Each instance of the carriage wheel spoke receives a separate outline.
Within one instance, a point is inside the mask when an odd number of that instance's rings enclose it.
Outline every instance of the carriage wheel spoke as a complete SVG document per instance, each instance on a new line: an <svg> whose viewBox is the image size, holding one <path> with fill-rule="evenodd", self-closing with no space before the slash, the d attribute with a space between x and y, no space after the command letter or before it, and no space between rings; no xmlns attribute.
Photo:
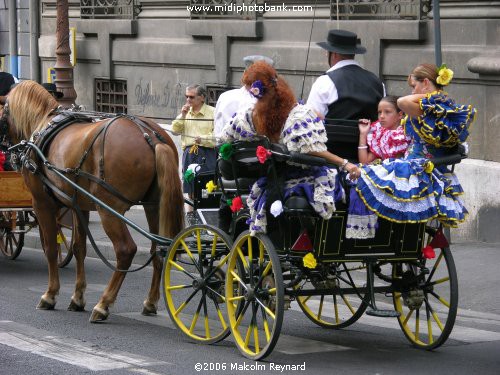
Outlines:
<svg viewBox="0 0 500 375"><path fill-rule="evenodd" d="M248 269L249 267L248 263L241 249L242 248L238 246L237 249L238 256L239 256L243 264L245 269Z"/></svg>
<svg viewBox="0 0 500 375"><path fill-rule="evenodd" d="M216 295L221 298L224 303L225 301L225 296L221 295L220 293L208 286L206 286L206 288Z"/></svg>
<svg viewBox="0 0 500 375"><path fill-rule="evenodd" d="M434 274L439 266L440 263L444 256L444 252L442 250L441 252L436 260L436 261L431 271L428 276L426 281L429 282L432 278Z"/></svg>
<svg viewBox="0 0 500 375"><path fill-rule="evenodd" d="M214 299L214 304L216 308L217 314L218 317L221 323L223 330L226 330L227 328L227 324L226 326L225 320L222 314L222 312L220 308L220 306L216 299Z"/></svg>
<svg viewBox="0 0 500 375"><path fill-rule="evenodd" d="M317 316L318 320L321 320L321 317L323 308L324 298L324 294L322 294L320 300L319 309L318 307L318 312Z"/></svg>
<svg viewBox="0 0 500 375"><path fill-rule="evenodd" d="M442 297L438 295L438 294L433 291L432 291L429 293L445 306L449 309L450 309L450 303Z"/></svg>
<svg viewBox="0 0 500 375"><path fill-rule="evenodd" d="M344 295L345 294L342 294L340 295L342 299L353 315L355 314L355 311L351 304L349 303L347 299Z"/></svg>
<svg viewBox="0 0 500 375"><path fill-rule="evenodd" d="M170 264L176 268L178 270L182 272L195 281L196 277L192 275L181 266L172 260L169 260L169 264Z"/></svg>
<svg viewBox="0 0 500 375"><path fill-rule="evenodd" d="M275 316L273 312L266 306L265 306L263 302L262 302L257 298L255 298L255 301L260 305L273 320L275 320Z"/></svg>
<svg viewBox="0 0 500 375"><path fill-rule="evenodd" d="M415 330L414 334L416 342L417 341L419 341L420 321L419 315L420 310L416 310L415 321Z"/></svg>
<svg viewBox="0 0 500 375"><path fill-rule="evenodd" d="M415 311L414 309L410 309L409 313L406 316L406 317L403 322L404 325L407 325L409 320L413 314L414 310Z"/></svg>
<svg viewBox="0 0 500 375"><path fill-rule="evenodd" d="M448 275L448 277L444 277L440 279L438 279L434 281L429 283L428 285L432 286L435 285L447 282L451 279L450 278Z"/></svg>
<svg viewBox="0 0 500 375"><path fill-rule="evenodd" d="M339 316L338 303L336 294L333 294L333 298L335 314L335 320L336 324L339 324L340 322Z"/></svg>
<svg viewBox="0 0 500 375"><path fill-rule="evenodd" d="M203 275L203 271L201 270L199 265L189 248L185 242L184 239L180 239L182 240L180 241L185 251L188 255L191 260L193 265L197 268L198 272L201 275Z"/></svg>
<svg viewBox="0 0 500 375"><path fill-rule="evenodd" d="M236 273L232 270L230 271L232 276L239 282L242 287L246 290L248 289L246 285Z"/></svg>
<svg viewBox="0 0 500 375"><path fill-rule="evenodd" d="M268 321L267 320L267 316L265 311L261 306L261 312L262 314L264 331L266 336L266 342L269 342L270 338L271 338Z"/></svg>
<svg viewBox="0 0 500 375"><path fill-rule="evenodd" d="M193 333L194 330L199 317L199 314L201 310L202 304L202 300L200 300L196 311L193 317L189 330L190 333Z"/></svg>
<svg viewBox="0 0 500 375"><path fill-rule="evenodd" d="M174 313L173 315L176 316L183 310L197 293L200 290L194 290L191 294L179 307Z"/></svg>
<svg viewBox="0 0 500 375"><path fill-rule="evenodd" d="M235 323L235 328L237 328L239 327L247 309L251 302L247 301L240 314L240 315Z"/></svg>
<svg viewBox="0 0 500 375"><path fill-rule="evenodd" d="M169 286L168 285L167 290L175 290L184 289L192 287L192 285L191 285L183 284L185 285L181 285Z"/></svg>

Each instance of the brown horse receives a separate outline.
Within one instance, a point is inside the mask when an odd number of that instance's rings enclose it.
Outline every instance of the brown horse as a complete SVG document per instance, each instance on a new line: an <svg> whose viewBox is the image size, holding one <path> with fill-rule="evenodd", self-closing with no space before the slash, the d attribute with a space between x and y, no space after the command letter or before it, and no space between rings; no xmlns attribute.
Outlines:
<svg viewBox="0 0 500 375"><path fill-rule="evenodd" d="M174 143L163 129L151 121L140 119L148 126L141 128L128 117L119 117L109 124L109 120L87 123L76 123L66 127L55 136L46 149L45 154L48 161L59 169L76 168L81 163L81 171L102 178L123 196L118 197L93 180L73 174L67 175L80 186L121 214L125 213L133 202L157 202L144 208L150 232L172 238L182 229L184 216L182 188L178 170L178 157ZM57 189L71 197L75 189L46 168L32 150L30 157L38 163L39 173L31 173L24 165L22 171L25 181L33 196L33 208L39 223L40 234L48 263L49 278L47 291L43 294L37 309L54 309L60 286L57 261L56 214L62 205L71 206L70 202ZM84 294L86 286L84 263L86 252L86 239L85 226L88 222L88 212L95 210L99 213L104 230L112 242L116 256L116 266L120 271L129 269L137 249L126 225L122 220L96 205L87 198L78 193L76 201L84 213L87 223L77 220L74 247L76 262L76 280L74 292L68 310L83 311L85 306ZM42 131L51 120L58 105L54 99L42 86L32 81L23 81L10 92L4 114L9 126L9 134L14 142L29 138L36 132ZM98 303L93 310L89 321L98 322L107 319L110 305L114 303L125 276L124 272L115 271ZM143 304L143 314L155 314L159 297L162 263L158 256L153 257L153 275L149 293ZM56 188L46 188L41 178L42 173ZM152 255L156 249L154 243L151 248ZM88 155L83 157L86 150Z"/></svg>

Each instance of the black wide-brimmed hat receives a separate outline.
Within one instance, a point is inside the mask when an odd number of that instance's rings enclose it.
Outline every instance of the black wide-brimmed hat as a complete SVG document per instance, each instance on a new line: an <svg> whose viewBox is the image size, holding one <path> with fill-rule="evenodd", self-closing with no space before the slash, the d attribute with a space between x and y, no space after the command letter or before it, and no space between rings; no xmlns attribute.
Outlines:
<svg viewBox="0 0 500 375"><path fill-rule="evenodd" d="M9 73L5 72L0 72L0 96L4 96L8 94L10 90L12 85L16 82L15 81L14 77Z"/></svg>
<svg viewBox="0 0 500 375"><path fill-rule="evenodd" d="M57 86L53 83L42 83L42 86L57 99L59 99L63 97L64 95L62 92L58 91L57 90Z"/></svg>
<svg viewBox="0 0 500 375"><path fill-rule="evenodd" d="M328 51L343 54L362 54L366 53L366 48L360 45L360 41L356 34L350 31L333 29L328 32L327 42L321 42L317 43L320 47Z"/></svg>

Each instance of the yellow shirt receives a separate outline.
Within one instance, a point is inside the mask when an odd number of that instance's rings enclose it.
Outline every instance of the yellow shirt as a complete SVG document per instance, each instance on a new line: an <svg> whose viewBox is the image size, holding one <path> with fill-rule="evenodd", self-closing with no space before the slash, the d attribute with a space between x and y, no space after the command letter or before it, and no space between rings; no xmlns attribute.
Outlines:
<svg viewBox="0 0 500 375"><path fill-rule="evenodd" d="M214 129L214 125L213 121L214 117L214 110L215 108L206 104L203 104L199 112L195 114L191 108L184 119L182 119L182 113L172 123L172 130L177 133L181 133L181 143L183 149L192 145L195 144L195 138L200 136L201 140L200 146L215 148Z"/></svg>

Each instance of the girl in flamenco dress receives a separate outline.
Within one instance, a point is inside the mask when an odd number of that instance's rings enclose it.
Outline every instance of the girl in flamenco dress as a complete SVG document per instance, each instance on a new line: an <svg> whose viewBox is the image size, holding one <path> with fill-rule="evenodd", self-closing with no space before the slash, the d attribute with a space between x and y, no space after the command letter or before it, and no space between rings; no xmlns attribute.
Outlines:
<svg viewBox="0 0 500 375"><path fill-rule="evenodd" d="M383 98L378 105L378 120L372 123L367 119L360 119L358 125L360 134L359 138L358 155L359 162L363 164L378 163L382 160L403 157L407 149L411 139L406 135L403 127L401 121L404 115L398 106L397 101L399 97L390 95ZM364 203L359 196L355 189L351 187L347 220L346 227L346 238L365 239L374 237L378 228L377 217L372 211L368 210ZM350 186L355 186L355 182L349 182Z"/></svg>
<svg viewBox="0 0 500 375"><path fill-rule="evenodd" d="M476 115L476 109L469 105L459 105L443 91L443 87L449 84L454 73L444 65L438 68L432 64L421 64L416 67L408 77L408 81L413 93L398 100L398 107L407 114L404 125L405 133L412 139L403 159L385 159L381 164L362 166L362 172L355 189L368 208L379 216L394 222L407 223L425 222L431 219L438 219L443 225L454 227L466 219L467 212L460 198L463 191L455 175L444 166L434 167L432 158L446 155L461 143L465 142L469 134L469 128Z"/></svg>

